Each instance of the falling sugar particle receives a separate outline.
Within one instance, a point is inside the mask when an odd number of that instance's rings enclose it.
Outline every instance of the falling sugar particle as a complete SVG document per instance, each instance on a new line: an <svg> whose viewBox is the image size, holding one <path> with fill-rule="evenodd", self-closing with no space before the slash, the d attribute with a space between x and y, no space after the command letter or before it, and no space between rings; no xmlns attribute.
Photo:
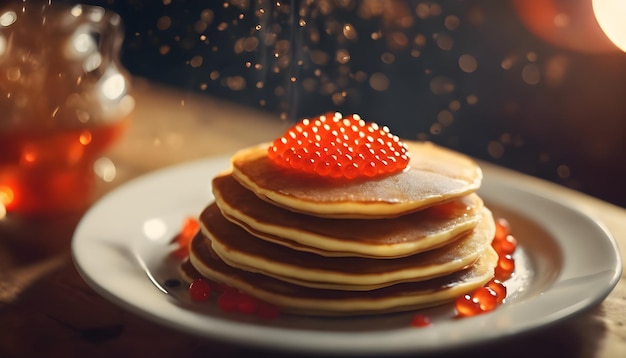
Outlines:
<svg viewBox="0 0 626 358"><path fill-rule="evenodd" d="M341 49L337 51L336 56L336 61L341 64L344 64L349 62L350 60L350 55L347 50L343 49Z"/></svg>
<svg viewBox="0 0 626 358"><path fill-rule="evenodd" d="M449 36L446 34L438 34L440 35L436 36L436 41L437 45L440 49L448 51L452 49L454 44L454 40Z"/></svg>
<svg viewBox="0 0 626 358"><path fill-rule="evenodd" d="M447 96L458 90L456 83L437 68L422 62L425 54L435 50L451 51L455 44L454 39L449 32L458 30L461 25L461 17L449 13L435 20L443 11L439 4L423 2L410 8L405 3L377 8L371 4L359 4L354 8L346 2L303 2L289 3L266 1L255 2L234 0L225 2L232 10L232 18L215 21L211 28L216 29L205 41L211 41L213 51L218 52L217 43L222 52L228 48L225 42L217 36L227 37L239 32L230 40L236 55L241 56L240 66L244 69L253 69L257 71L246 71L240 76L228 68L208 70L207 74L212 81L220 80L221 86L233 91L240 91L246 88L246 79L262 99L256 99L261 106L269 106L281 113L282 119L293 119L297 111L298 91L327 98L335 106L345 105L350 96L360 94L353 86L369 85L375 91L388 91L392 84L391 79L386 72L389 67L371 69L367 72L358 69L351 42L363 40L365 44L382 39L376 46L386 46L386 50L378 51L379 63L390 66L401 60L405 62L407 54L423 71L433 94ZM461 109L461 101L443 103L445 109L437 113L437 120L433 128L436 133L454 124L454 113ZM476 58L468 54L457 54L458 68L465 73L472 73L478 69ZM419 18L434 20L439 26L436 34L429 32L415 33L413 27ZM361 28L354 25L350 16L339 16L344 12L357 16L360 25L363 21L381 21L379 29L370 27L363 33L358 32ZM212 13L201 19L195 28L202 37L207 29L207 24L214 22L215 15ZM477 102L477 96L466 94L463 103L473 104ZM326 52L321 48L329 43L331 50ZM473 24L470 20L463 16L463 21ZM248 23L249 29L240 29Z"/></svg>
<svg viewBox="0 0 626 358"><path fill-rule="evenodd" d="M378 91L384 91L388 89L390 84L388 78L385 74L378 72L371 75L369 83L372 88Z"/></svg>
<svg viewBox="0 0 626 358"><path fill-rule="evenodd" d="M511 56L509 56L502 60L501 64L501 68L505 70L508 70L512 68L514 64L515 60L515 58Z"/></svg>
<svg viewBox="0 0 626 358"><path fill-rule="evenodd" d="M101 157L94 162L93 169L95 174L104 181L108 183L108 182L112 182L115 178L117 173L115 164L109 158L105 157Z"/></svg>
<svg viewBox="0 0 626 358"><path fill-rule="evenodd" d="M443 125L445 126L449 126L453 123L454 119L453 115L450 111L446 110L441 110L437 115L437 121Z"/></svg>
<svg viewBox="0 0 626 358"><path fill-rule="evenodd" d="M569 166L562 164L557 167L557 175L562 179L566 179L570 177L571 173Z"/></svg>
<svg viewBox="0 0 626 358"><path fill-rule="evenodd" d="M444 25L448 30L452 31L456 30L459 26L460 24L460 20L457 16L453 15L449 15L448 17L447 15L444 21Z"/></svg>
<svg viewBox="0 0 626 358"><path fill-rule="evenodd" d="M430 127L429 132L430 130L430 134L435 135L437 135L441 133L442 131L442 125L439 123L433 123Z"/></svg>
<svg viewBox="0 0 626 358"><path fill-rule="evenodd" d="M478 103L478 97L475 95L470 95L466 97L466 100L467 104L472 105L473 105Z"/></svg>
<svg viewBox="0 0 626 358"><path fill-rule="evenodd" d="M200 67L201 66L203 62L203 58L200 56L194 56L190 61L190 63L191 67L196 68Z"/></svg>
<svg viewBox="0 0 626 358"><path fill-rule="evenodd" d="M523 67L522 72L522 80L526 83L530 85L535 85L539 83L541 77L539 69L537 65L533 64L528 64Z"/></svg>
<svg viewBox="0 0 626 358"><path fill-rule="evenodd" d="M345 24L343 27L343 31L342 32L344 37L349 40L353 41L357 39L357 34L356 30L353 25L349 24Z"/></svg>
<svg viewBox="0 0 626 358"><path fill-rule="evenodd" d="M463 72L468 73L470 73L475 72L478 66L477 62L474 56L467 54L465 54L460 56L458 61L459 67Z"/></svg>
<svg viewBox="0 0 626 358"><path fill-rule="evenodd" d="M455 85L452 79L448 77L442 76L436 76L431 80L430 85L430 89L432 93L439 95L452 93L455 89Z"/></svg>
<svg viewBox="0 0 626 358"><path fill-rule="evenodd" d="M499 159L503 156L504 152L504 148L501 143L500 143L496 141L490 141L487 147L487 151L490 156L495 159Z"/></svg>
<svg viewBox="0 0 626 358"><path fill-rule="evenodd" d="M392 53L386 52L387 53L383 53L381 57L381 61L386 64L393 64L395 61L395 57Z"/></svg>
<svg viewBox="0 0 626 358"><path fill-rule="evenodd" d="M171 26L171 18L168 16L161 16L157 21L157 29L163 31L164 31L170 28Z"/></svg>

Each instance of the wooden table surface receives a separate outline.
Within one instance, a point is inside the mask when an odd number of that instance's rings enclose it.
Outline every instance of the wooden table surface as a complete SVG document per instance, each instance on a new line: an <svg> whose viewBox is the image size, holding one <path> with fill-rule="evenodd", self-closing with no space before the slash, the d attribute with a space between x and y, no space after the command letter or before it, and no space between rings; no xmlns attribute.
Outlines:
<svg viewBox="0 0 626 358"><path fill-rule="evenodd" d="M82 212L29 221L0 220L0 357L174 357L228 356L258 354L257 349L208 340L179 332L133 314L99 296L81 278L74 267L70 253L72 232ZM272 139L287 127L273 116L210 98L160 87L138 79L135 88L137 104L134 118L125 137L106 153L118 169L116 178L110 183L99 182L97 197L133 178L158 168L194 159L226 154L245 146ZM504 354L510 357L618 357L626 355L626 282L623 275L617 286L599 306L551 326L491 344L468 348L462 355L472 356ZM577 192L534 178L527 178L535 185L567 199L569 203L601 221L617 239L623 258L626 245L626 210ZM512 177L520 174L482 162L482 164Z"/></svg>

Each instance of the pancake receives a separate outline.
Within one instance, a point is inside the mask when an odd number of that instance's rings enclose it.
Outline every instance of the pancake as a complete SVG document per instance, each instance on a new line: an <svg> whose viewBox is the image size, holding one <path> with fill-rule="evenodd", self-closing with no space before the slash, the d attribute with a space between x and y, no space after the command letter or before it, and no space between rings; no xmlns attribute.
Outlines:
<svg viewBox="0 0 626 358"><path fill-rule="evenodd" d="M264 301L277 305L285 312L307 315L325 316L377 314L419 309L447 303L465 293L482 286L492 278L498 256L490 246L475 264L464 270L448 275L425 281L401 283L365 292L311 288L298 285L260 274L234 268L224 263L209 245L203 244L204 238L192 240L189 262L180 267L186 280L191 280L199 274L210 279L238 289Z"/></svg>
<svg viewBox="0 0 626 358"><path fill-rule="evenodd" d="M216 202L222 213L226 218L241 226L255 236L296 250L313 252L325 256L355 256L389 258L401 257L432 249L446 244L474 228L480 220L483 202L475 193L413 213L394 218L373 220L357 219L337 219L317 217L289 211L271 204L258 198L255 194L242 186L229 174L222 174L214 178L212 184L213 192ZM206 214L202 213L199 218L201 222L207 221Z"/></svg>
<svg viewBox="0 0 626 358"><path fill-rule="evenodd" d="M410 156L409 167L400 173L380 177L373 180L362 179L346 180L326 178L304 174L275 165L269 159L267 155L268 143L244 149L236 153L232 158L233 176L244 186L264 200L292 211L301 212L317 216L339 218L386 218L399 216L475 192L480 186L482 179L482 172L477 163L467 156L444 148L429 142L416 142L406 141Z"/></svg>
<svg viewBox="0 0 626 358"><path fill-rule="evenodd" d="M206 237L202 244L210 246L220 259L231 266L248 271L261 273L285 281L308 287L362 291L370 290L408 281L421 281L449 274L464 269L473 264L490 245L495 233L495 223L489 209L482 208L482 218L477 227L468 234L443 247L414 255L396 259L379 259L356 257L326 257L308 252L298 251L256 238L238 226L225 219L214 203L203 212L202 231ZM202 245L198 242L193 248ZM201 237L194 240L201 241Z"/></svg>

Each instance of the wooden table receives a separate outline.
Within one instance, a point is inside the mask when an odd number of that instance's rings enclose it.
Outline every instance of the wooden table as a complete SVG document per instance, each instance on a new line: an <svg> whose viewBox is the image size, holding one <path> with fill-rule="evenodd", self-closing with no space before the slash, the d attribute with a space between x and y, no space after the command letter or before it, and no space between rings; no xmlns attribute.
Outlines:
<svg viewBox="0 0 626 358"><path fill-rule="evenodd" d="M82 213L78 212L30 222L0 222L0 357L91 357L230 356L251 353L252 349L203 339L172 330L130 313L101 297L86 285L73 266L70 254L71 234ZM99 183L98 196L137 176L161 167L194 159L231 153L236 149L273 138L287 127L273 116L210 98L159 87L138 79L135 87L137 104L134 119L125 137L106 154L117 167L117 176L111 183ZM468 356L504 354L510 357L619 357L626 353L626 282L623 277L617 286L602 304L586 312L546 328L489 345L474 347L463 352ZM585 212L603 222L617 239L623 258L626 245L626 210L571 190L533 178L526 179L564 198ZM482 162L491 169L513 177L520 174Z"/></svg>

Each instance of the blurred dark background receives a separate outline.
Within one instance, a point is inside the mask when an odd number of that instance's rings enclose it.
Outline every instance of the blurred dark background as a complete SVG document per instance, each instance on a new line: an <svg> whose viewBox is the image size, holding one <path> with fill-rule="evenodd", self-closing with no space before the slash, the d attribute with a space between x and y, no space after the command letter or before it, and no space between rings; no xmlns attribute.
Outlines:
<svg viewBox="0 0 626 358"><path fill-rule="evenodd" d="M93 4L116 10L125 21L126 37L122 55L123 63L132 74L189 91L199 92L276 113L277 118L291 120L333 110L359 114L367 120L387 125L403 138L429 140L482 159L565 185L626 208L626 54L616 49L596 26L590 0L478 0L406 1L356 0L296 1L234 0L226 1L167 0L84 0L83 4Z"/></svg>

